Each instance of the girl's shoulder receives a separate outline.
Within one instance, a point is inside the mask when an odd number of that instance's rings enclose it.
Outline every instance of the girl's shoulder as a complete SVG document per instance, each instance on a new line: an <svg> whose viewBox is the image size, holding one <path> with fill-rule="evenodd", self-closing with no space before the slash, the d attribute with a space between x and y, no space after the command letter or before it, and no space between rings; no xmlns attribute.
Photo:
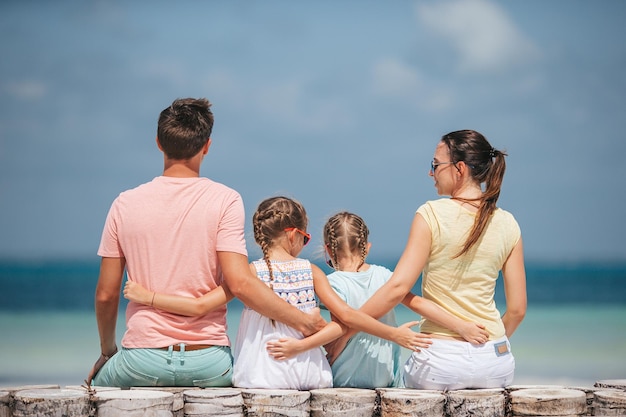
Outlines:
<svg viewBox="0 0 626 417"><path fill-rule="evenodd" d="M361 272L354 272L336 271L328 275L328 278L332 285L341 286L359 285L368 286L374 282L386 282L391 277L392 273L387 267L374 264L369 264L368 270Z"/></svg>
<svg viewBox="0 0 626 417"><path fill-rule="evenodd" d="M393 272L385 266L370 264L370 268L372 272L371 275L373 280L384 283L391 278Z"/></svg>
<svg viewBox="0 0 626 417"><path fill-rule="evenodd" d="M270 263L275 264L287 264L291 263L308 264L310 265L311 263L308 259L300 258L293 258L295 259L285 260L278 260L270 259ZM261 264L265 265L267 264L265 259L264 258L260 258L251 262L253 263L251 264Z"/></svg>
<svg viewBox="0 0 626 417"><path fill-rule="evenodd" d="M373 268L373 270L379 272L383 273L387 273L391 274L392 272L390 269L384 266L375 264L370 264L370 268Z"/></svg>

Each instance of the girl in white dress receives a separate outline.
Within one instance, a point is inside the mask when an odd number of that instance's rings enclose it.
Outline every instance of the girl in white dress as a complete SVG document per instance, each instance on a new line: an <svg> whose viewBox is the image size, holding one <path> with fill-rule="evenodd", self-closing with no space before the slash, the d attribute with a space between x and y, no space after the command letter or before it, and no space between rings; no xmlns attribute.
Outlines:
<svg viewBox="0 0 626 417"><path fill-rule="evenodd" d="M233 386L245 388L262 388L307 390L332 386L332 377L330 367L323 351L320 346L337 338L349 327L364 331L395 342L404 347L413 350L427 347L431 342L422 334L414 332L409 328L419 322L411 322L399 327L388 326L362 312L352 309L334 292L322 270L308 261L297 257L311 237L306 231L308 221L304 207L298 202L286 197L272 197L261 202L253 217L254 236L263 253L263 258L250 264L251 271L287 302L305 311L316 309L315 294L319 297L337 321L332 321L319 332L306 340L311 344L294 356L273 358L267 351L267 342L284 339L303 339L304 335L294 329L264 316L246 307L242 314L234 351ZM129 280L124 290L125 298L183 315L203 314L232 298L227 288L223 285L199 298L191 298L154 293Z"/></svg>

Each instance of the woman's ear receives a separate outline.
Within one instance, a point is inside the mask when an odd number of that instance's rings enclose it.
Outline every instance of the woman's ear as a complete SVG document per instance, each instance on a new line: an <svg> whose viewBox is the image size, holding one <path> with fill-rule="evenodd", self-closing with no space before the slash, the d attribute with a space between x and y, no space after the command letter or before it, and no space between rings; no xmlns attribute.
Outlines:
<svg viewBox="0 0 626 417"><path fill-rule="evenodd" d="M466 165L464 161L460 161L456 163L457 168L457 172L459 176L463 176L469 173L467 163Z"/></svg>

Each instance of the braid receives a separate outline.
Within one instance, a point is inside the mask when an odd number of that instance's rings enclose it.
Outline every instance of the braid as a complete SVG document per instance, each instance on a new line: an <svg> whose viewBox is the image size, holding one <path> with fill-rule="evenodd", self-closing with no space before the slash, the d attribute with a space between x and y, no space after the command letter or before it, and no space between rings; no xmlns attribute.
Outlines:
<svg viewBox="0 0 626 417"><path fill-rule="evenodd" d="M359 231L358 240L359 248L361 252L361 262L357 268L357 272L365 262L366 257L367 253L367 228L361 220L359 223Z"/></svg>
<svg viewBox="0 0 626 417"><path fill-rule="evenodd" d="M270 288L273 288L274 274L269 254L275 240L284 232L285 228L294 227L306 230L307 221L306 212L300 203L286 197L273 197L265 200L260 203L253 217L253 227L255 240L260 247L263 253L263 258L268 267L270 280Z"/></svg>
<svg viewBox="0 0 626 417"><path fill-rule="evenodd" d="M272 290L273 288L273 271L270 260L269 255L270 243L268 238L262 232L262 220L255 218L253 221L253 227L255 238L260 247L263 254L263 258L268 266L270 280L269 285Z"/></svg>
<svg viewBox="0 0 626 417"><path fill-rule="evenodd" d="M336 270L341 270L338 260L341 257L347 257L353 255L359 256L361 261L357 268L357 272L365 262L367 254L368 235L369 231L365 223L362 218L355 214L347 212L340 212L329 218L324 227L324 241L329 250L333 266Z"/></svg>
<svg viewBox="0 0 626 417"><path fill-rule="evenodd" d="M338 256L337 258L338 244L337 239L335 231L337 220L337 216L333 216L327 220L323 230L323 235L324 243L329 252L330 258L330 266L335 269L339 269L338 266Z"/></svg>

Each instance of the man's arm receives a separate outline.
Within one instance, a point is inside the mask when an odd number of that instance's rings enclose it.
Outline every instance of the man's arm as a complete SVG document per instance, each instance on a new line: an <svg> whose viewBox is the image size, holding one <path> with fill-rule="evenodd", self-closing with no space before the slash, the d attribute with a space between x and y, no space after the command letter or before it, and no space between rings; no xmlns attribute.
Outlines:
<svg viewBox="0 0 626 417"><path fill-rule="evenodd" d="M87 386L90 386L91 382L97 373L108 360L112 356L117 352L116 339L116 325L119 306L120 291L125 265L125 258L109 258L103 257L101 261L100 272L96 289L95 302L96 317L100 339L101 352L100 356L90 371L86 380Z"/></svg>
<svg viewBox="0 0 626 417"><path fill-rule="evenodd" d="M232 252L217 252L218 258L221 266L225 284L234 296L238 298L249 307L267 317L283 323L300 331L306 336L310 335L322 329L327 324L320 314L309 314L302 312L279 297L264 283L252 274L246 256Z"/></svg>
<svg viewBox="0 0 626 417"><path fill-rule="evenodd" d="M103 355L110 356L116 351L116 327L120 296L120 292L125 265L125 258L108 258L104 257L101 261L100 272L96 289L95 302L95 309L100 339L101 351Z"/></svg>

